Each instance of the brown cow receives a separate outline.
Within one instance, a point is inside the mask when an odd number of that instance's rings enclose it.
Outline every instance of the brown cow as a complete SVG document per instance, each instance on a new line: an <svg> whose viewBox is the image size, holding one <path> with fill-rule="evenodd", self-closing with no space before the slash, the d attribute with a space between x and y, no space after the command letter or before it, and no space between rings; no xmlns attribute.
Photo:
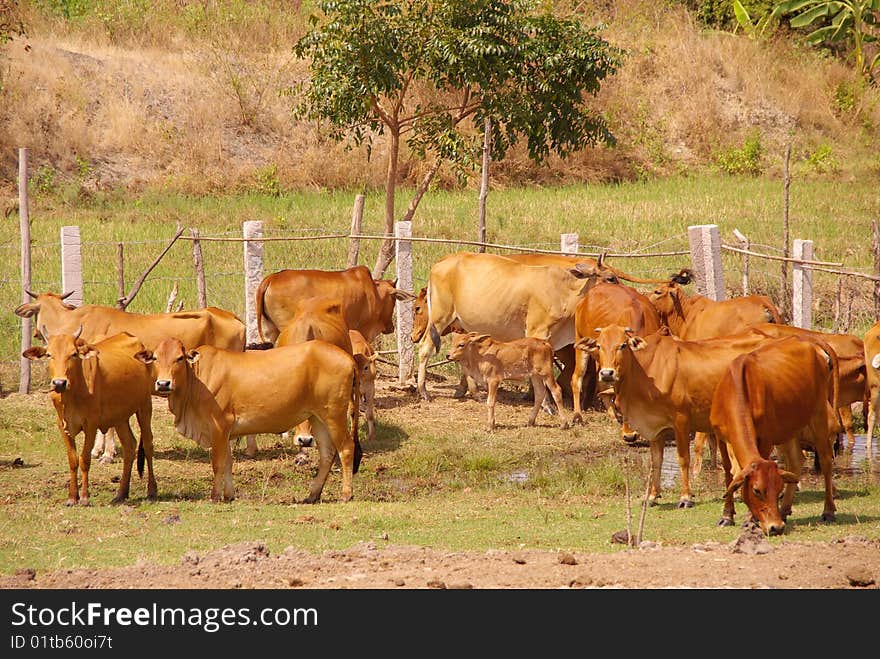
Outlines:
<svg viewBox="0 0 880 659"><path fill-rule="evenodd" d="M595 336L600 328L609 325L618 325L630 328L635 335L644 336L658 331L661 325L658 313L647 297L627 285L603 283L596 284L577 304L575 314L575 346L582 339ZM596 384L596 365L589 353L582 350L576 350L575 366L571 383L573 393L574 413L573 419L579 423L582 419L582 389L585 376L590 379L587 386L588 400L592 399ZM621 421L611 394L600 394L609 415L616 421ZM625 422L622 430L625 441L632 442L637 436Z"/></svg>
<svg viewBox="0 0 880 659"><path fill-rule="evenodd" d="M866 412L866 451L868 456L872 456L872 448L874 429L876 422L877 411L880 406L880 320L866 331L863 341L866 370L867 407Z"/></svg>
<svg viewBox="0 0 880 659"><path fill-rule="evenodd" d="M410 293L397 289L395 283L384 280L374 280L368 268L360 265L341 271L303 270L286 269L269 275L263 279L257 291L255 300L258 328L261 339L274 343L280 333L295 316L301 300L316 297L324 297L337 300L341 303L345 320L348 328L360 331L368 341L372 342L381 334L388 334L394 332L393 317L394 305L397 300L411 300L415 297Z"/></svg>
<svg viewBox="0 0 880 659"><path fill-rule="evenodd" d="M503 380L530 378L534 391L534 405L528 421L528 426L534 426L539 411L548 389L554 398L564 429L569 427L567 415L562 406L561 391L554 377L553 368L553 348L547 340L527 337L505 342L495 340L488 335L471 332L466 334L456 334L447 357L459 363L470 384L486 384L488 391L487 402L487 426L489 431L495 430L495 406L498 387Z"/></svg>
<svg viewBox="0 0 880 659"><path fill-rule="evenodd" d="M618 324L601 328L597 338L588 337L580 340L576 348L589 351L598 362L600 382L613 385L616 403L625 421L649 442L652 458L652 470L648 501L652 506L660 495L661 466L665 441L670 434L674 435L681 477L680 508L692 507L690 483L690 433L695 432L712 432L709 415L713 393L726 368L734 358L757 347L769 339L765 335L747 333L702 341L684 341L660 331L642 338Z"/></svg>
<svg viewBox="0 0 880 659"><path fill-rule="evenodd" d="M429 276L427 300L429 308L428 324L420 343L417 384L420 397L429 400L426 384L427 359L433 351L439 351L441 334L456 320L464 330L487 334L501 342L529 336L548 340L555 351L574 342L574 311L577 301L602 277L616 282L615 274L598 269L592 263L580 263L568 270L555 266L536 266L526 265L505 257L484 253L461 252L443 257L432 266Z"/></svg>
<svg viewBox="0 0 880 659"><path fill-rule="evenodd" d="M342 307L340 301L322 297L314 297L298 301L296 314L280 333L275 344L277 348L313 340L322 340L342 348L349 354L353 354L351 338L342 311ZM307 419L296 426L294 440L298 446L310 447L314 439L311 422Z"/></svg>
<svg viewBox="0 0 880 659"><path fill-rule="evenodd" d="M307 418L312 421L320 458L318 470L304 503L318 503L336 454L340 457L342 469L342 501L351 500L353 474L357 473L362 454L358 436L357 367L353 357L337 346L318 340L262 351L235 352L207 346L188 351L178 339L170 338L160 342L154 352L146 350L139 353L139 359L154 366L155 394L167 398L177 431L210 450L214 476L211 497L213 501L234 499L230 438L261 433L280 434Z"/></svg>
<svg viewBox="0 0 880 659"><path fill-rule="evenodd" d="M138 472L142 476L145 459L148 467L147 499L156 499L157 487L153 471L153 439L151 429L152 401L151 395L153 379L148 368L134 358L144 345L129 333L121 333L91 344L79 337L82 332L51 334L44 325L40 332L49 345L31 347L22 354L29 359L49 358L48 365L52 388L50 396L56 411L58 427L66 446L70 472L67 505L89 505L89 474L92 448L97 432L115 428L123 448L123 470L113 503L123 502L129 496L132 465L135 460L135 440L128 421L135 414L141 431L137 454ZM84 435L81 456L77 457L75 438L81 431ZM81 467L81 488L77 489L77 471Z"/></svg>
<svg viewBox="0 0 880 659"><path fill-rule="evenodd" d="M360 332L356 330L349 330L353 354L360 369L359 380L361 396L364 404L364 414L367 425L367 441L373 441L375 434L375 385L377 376L376 361L378 356Z"/></svg>
<svg viewBox="0 0 880 659"><path fill-rule="evenodd" d="M26 291L34 300L15 308L15 314L25 318L34 317L35 328L45 327L50 334L72 333L81 328L82 338L91 342L96 342L121 332L127 332L139 339L147 349L154 349L164 337L173 336L179 338L189 349L206 343L230 350L244 350L246 338L245 324L231 312L215 307L170 313L139 314L105 306L88 304L76 307L63 302L73 291L60 295L49 292L40 294ZM115 454L115 445L111 434L104 436L102 432L92 453L93 457L101 456L101 462L111 462ZM253 437L249 437L247 453L252 457L256 451L256 443Z"/></svg>
<svg viewBox="0 0 880 659"><path fill-rule="evenodd" d="M825 481L825 504L821 521L835 521L832 476L833 451L829 434L832 422L829 417L839 405L837 394L837 361L832 349L825 344L824 355L820 355L817 345L796 336L773 340L758 348L733 360L720 380L713 397L710 416L713 431L719 440L727 487L721 525L732 525L734 518L733 493L741 487L743 500L765 533L772 535L783 533L786 517L790 514L796 484L799 479L803 457L798 439L799 432L806 431L812 440ZM781 471L769 456L775 445L782 450L788 471ZM729 452L733 454L741 470L733 477ZM784 482L786 486L781 511L777 501ZM829 360L832 372L829 377Z"/></svg>
<svg viewBox="0 0 880 659"><path fill-rule="evenodd" d="M769 322L782 324L782 319L780 313L770 298L764 295L751 295L716 301L701 295L686 295L681 287L691 282L692 272L688 269L683 269L666 283L656 287L649 297L660 315L661 322L669 327L674 334L683 339L695 340L725 336L737 333L750 326Z"/></svg>

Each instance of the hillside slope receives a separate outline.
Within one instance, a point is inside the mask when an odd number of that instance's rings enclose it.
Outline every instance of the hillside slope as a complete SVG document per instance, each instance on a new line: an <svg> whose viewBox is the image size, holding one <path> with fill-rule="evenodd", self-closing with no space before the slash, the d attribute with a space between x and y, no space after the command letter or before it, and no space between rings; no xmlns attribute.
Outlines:
<svg viewBox="0 0 880 659"><path fill-rule="evenodd" d="M309 6L266 0L244 3L228 0L200 7L163 0L149 17L121 13L123 3L95 3L118 11L66 20L23 1L29 37L3 46L0 128L0 181L15 181L17 146L30 146L39 184L50 189L70 182L84 189L163 187L198 193L250 188L270 192L282 188L381 185L385 144L377 138L369 161L365 150L348 150L325 139L319 127L291 119L290 100L277 92L305 74L305 64L293 59L290 47L304 28ZM792 143L792 162L803 171L851 177L880 171L876 146L880 121L880 92L874 88L854 103L854 76L846 63L797 46L791 36L779 32L773 39L759 40L705 28L684 5L633 0L617 0L589 10L588 24L606 23L605 38L628 52L622 69L605 83L595 103L606 115L619 142L615 148L590 148L564 162L555 159L538 168L518 149L492 168L495 184L574 181L613 181L680 173L713 166L719 153L742 147L750 139L765 152L765 172L779 171L786 143ZM421 164L413 160L402 169L406 181L415 181ZM454 183L451 173L440 182Z"/></svg>

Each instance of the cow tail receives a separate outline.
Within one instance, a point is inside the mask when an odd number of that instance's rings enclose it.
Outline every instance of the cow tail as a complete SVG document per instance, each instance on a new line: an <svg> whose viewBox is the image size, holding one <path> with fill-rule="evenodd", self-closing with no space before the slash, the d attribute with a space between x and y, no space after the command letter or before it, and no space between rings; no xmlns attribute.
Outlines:
<svg viewBox="0 0 880 659"><path fill-rule="evenodd" d="M262 320L264 312L264 296L269 284L269 277L265 277L261 282L255 294L255 310L257 321L258 334L262 342L266 343L262 328Z"/></svg>
<svg viewBox="0 0 880 659"><path fill-rule="evenodd" d="M142 438L139 438L139 442L138 447L136 461L138 474L140 478L143 478L144 467L145 461L145 453Z"/></svg>
<svg viewBox="0 0 880 659"><path fill-rule="evenodd" d="M736 404L746 431L746 437L749 445L757 445L757 432L754 425L754 420L751 411L746 380L746 376L745 365L748 358L737 358L731 364L730 369L732 373ZM740 469L744 469L747 465L740 465Z"/></svg>
<svg viewBox="0 0 880 659"><path fill-rule="evenodd" d="M352 431L352 437L354 445L353 468L353 474L358 472L363 453L359 438L360 371L359 363L356 360L352 380L351 394L349 406L349 414Z"/></svg>

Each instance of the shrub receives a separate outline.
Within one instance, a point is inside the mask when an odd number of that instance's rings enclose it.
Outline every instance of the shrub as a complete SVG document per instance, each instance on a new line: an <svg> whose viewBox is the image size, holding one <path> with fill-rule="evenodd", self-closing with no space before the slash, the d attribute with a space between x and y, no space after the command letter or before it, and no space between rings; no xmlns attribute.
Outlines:
<svg viewBox="0 0 880 659"><path fill-rule="evenodd" d="M808 169L818 174L835 173L840 172L840 167L837 160L833 155L831 145L821 145L807 156L805 160Z"/></svg>
<svg viewBox="0 0 880 659"><path fill-rule="evenodd" d="M746 138L742 147L734 147L718 152L715 157L716 164L722 172L733 175L744 175L757 176L763 173L765 149L762 143L760 132L756 132Z"/></svg>

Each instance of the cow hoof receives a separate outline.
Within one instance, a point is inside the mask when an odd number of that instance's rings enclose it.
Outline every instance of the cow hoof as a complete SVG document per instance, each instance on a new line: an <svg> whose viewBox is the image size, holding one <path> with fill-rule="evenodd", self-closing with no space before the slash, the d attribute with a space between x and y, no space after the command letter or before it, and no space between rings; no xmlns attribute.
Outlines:
<svg viewBox="0 0 880 659"><path fill-rule="evenodd" d="M319 496L309 496L304 499L303 499L301 503L306 504L316 504L319 500Z"/></svg>
<svg viewBox="0 0 880 659"><path fill-rule="evenodd" d="M114 461L115 457L113 456L105 455L100 456L97 461L102 464L112 464Z"/></svg>
<svg viewBox="0 0 880 659"><path fill-rule="evenodd" d="M157 493L153 492L154 493L148 493L146 497L147 501L154 502L158 501L158 497Z"/></svg>
<svg viewBox="0 0 880 659"><path fill-rule="evenodd" d="M835 513L823 513L821 517L820 516L820 521L824 523L832 523L836 521L836 517Z"/></svg>
<svg viewBox="0 0 880 659"><path fill-rule="evenodd" d="M678 504L678 508L683 509L691 508L695 506L694 505L693 501L686 499L682 500L680 500Z"/></svg>
<svg viewBox="0 0 880 659"><path fill-rule="evenodd" d="M456 389L453 394L453 398L455 399L459 399L464 398L467 393L468 392L464 390L460 390Z"/></svg>
<svg viewBox="0 0 880 659"><path fill-rule="evenodd" d="M561 429L564 430L571 428L571 423L567 422L563 422L561 425Z"/></svg>
<svg viewBox="0 0 880 659"><path fill-rule="evenodd" d="M734 520L730 518L724 517L722 518L721 518L717 524L717 526L721 526L723 527L730 526L734 526Z"/></svg>
<svg viewBox="0 0 880 659"><path fill-rule="evenodd" d="M116 496L110 501L111 505L116 505L121 504L125 502L127 498L126 496Z"/></svg>
<svg viewBox="0 0 880 659"><path fill-rule="evenodd" d="M79 501L79 505L85 507L91 506L90 505L90 500L87 496L86 498L81 498Z"/></svg>
<svg viewBox="0 0 880 659"><path fill-rule="evenodd" d="M70 507L74 506L77 504L77 500L72 498L70 498L65 502L65 506Z"/></svg>
<svg viewBox="0 0 880 659"><path fill-rule="evenodd" d="M657 498L650 498L648 502L648 504L651 508L659 504L658 503Z"/></svg>

